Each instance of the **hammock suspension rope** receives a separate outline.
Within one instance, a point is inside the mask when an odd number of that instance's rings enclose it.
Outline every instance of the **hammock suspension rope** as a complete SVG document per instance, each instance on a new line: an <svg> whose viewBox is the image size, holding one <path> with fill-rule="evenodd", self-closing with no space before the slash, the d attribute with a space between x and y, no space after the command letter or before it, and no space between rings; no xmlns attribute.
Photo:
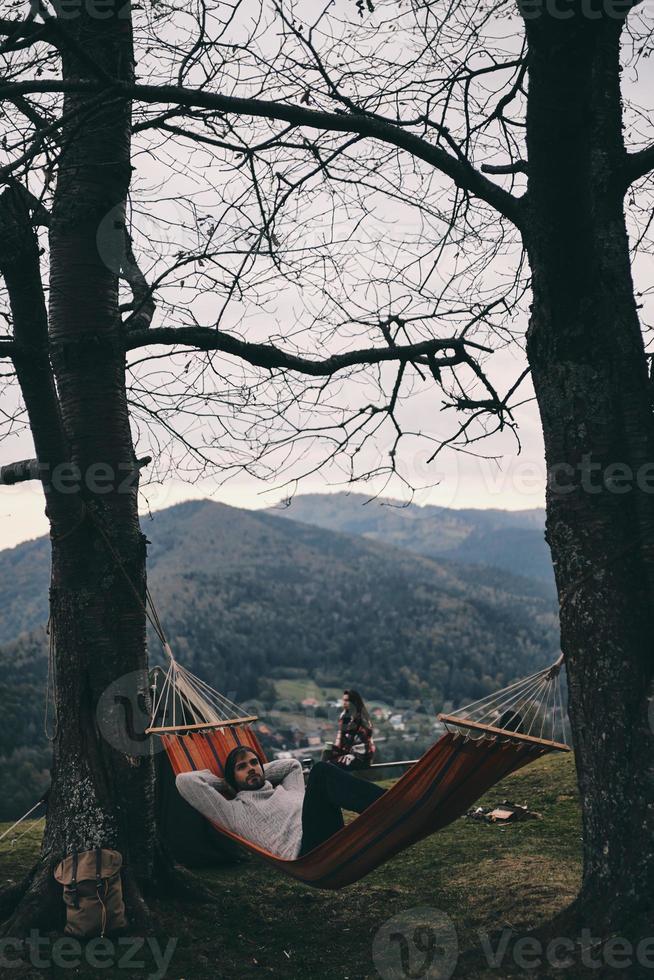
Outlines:
<svg viewBox="0 0 654 980"><path fill-rule="evenodd" d="M12 831L19 826L36 810L45 802L42 797L27 811L20 817L8 828L0 835L0 842L8 838ZM13 847L28 833L36 828L31 824L23 830L23 832L16 837L9 839L9 843ZM36 822L40 824L45 818L41 817Z"/></svg>
<svg viewBox="0 0 654 980"><path fill-rule="evenodd" d="M525 738L541 740L550 743L557 748L566 749L566 720L561 691L560 676L563 659L562 654L555 664L514 683L503 689L465 706L452 713L438 715L448 730L459 728L467 732L469 738L483 738L490 730L515 736L519 734Z"/></svg>

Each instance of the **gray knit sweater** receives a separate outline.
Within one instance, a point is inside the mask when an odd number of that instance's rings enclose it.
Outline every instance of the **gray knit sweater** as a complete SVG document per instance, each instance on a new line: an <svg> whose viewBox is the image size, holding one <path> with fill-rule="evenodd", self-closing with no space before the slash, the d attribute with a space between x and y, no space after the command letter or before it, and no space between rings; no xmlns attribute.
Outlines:
<svg viewBox="0 0 654 980"><path fill-rule="evenodd" d="M296 759L282 759L264 764L263 769L266 781L260 790L242 790L230 801L221 794L227 787L227 783L207 770L182 773L177 776L176 785L181 795L207 818L272 853L286 859L295 859L300 851L302 835L302 810L305 790L301 764Z"/></svg>

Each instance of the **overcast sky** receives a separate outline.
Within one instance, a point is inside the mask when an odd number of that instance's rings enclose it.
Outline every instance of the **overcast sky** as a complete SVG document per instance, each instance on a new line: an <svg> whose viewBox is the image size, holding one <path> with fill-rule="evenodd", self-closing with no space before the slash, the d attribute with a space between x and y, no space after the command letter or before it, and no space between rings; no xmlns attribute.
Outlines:
<svg viewBox="0 0 654 980"><path fill-rule="evenodd" d="M515 442L509 434L493 441L498 453L504 445L504 456L498 461L467 456L451 451L441 457L426 471L413 466L416 483L424 485L438 480L438 486L417 492L414 499L418 505L431 504L456 508L498 508L516 510L543 506L545 469L537 410L533 402L522 410L521 434L523 449L519 456L514 452ZM243 475L222 487L214 480L192 485L173 480L145 487L141 495L143 515L188 499L210 498L234 506L256 509L271 506L287 496L287 491L276 489L274 483L264 484ZM20 542L46 534L48 529L40 484L26 484L0 488L0 548L12 547ZM25 438L0 446L0 465L31 454L30 440ZM330 484L327 471L323 476L309 478L300 486L298 493L339 491L345 489L341 483ZM361 486L353 489L366 494L370 488Z"/></svg>
<svg viewBox="0 0 654 980"><path fill-rule="evenodd" d="M536 404L533 400L519 410L521 453L517 453L515 440L508 431L475 448L484 455L480 458L447 450L429 468L424 465L425 452L414 443L407 442L403 459L407 475L418 489L413 499L417 505L431 504L455 508L498 508L514 510L542 507L544 503L545 472L541 431ZM241 474L222 487L214 478L191 485L175 480L144 486L142 493L142 511L146 514L187 499L210 498L235 506L250 508L268 507L288 496L288 488L277 485L274 480L266 484ZM42 494L38 483L14 487L0 487L0 548L11 547L24 540L47 533ZM405 418L426 433L438 434L442 427L437 393L433 389L412 400ZM644 60L638 72L626 72L623 80L627 96L636 95L639 103L647 109L654 96L654 66ZM517 345L493 354L494 379L505 379L508 387L525 366L524 354ZM333 492L345 489L339 473L333 468L306 479L296 493ZM0 465L33 455L30 437L25 434L0 442ZM352 487L354 491L371 494L380 491L381 483ZM530 390L525 384L522 398L529 398ZM149 452L149 447L137 446L137 453ZM526 329L526 319L515 327ZM643 269L639 281L649 274Z"/></svg>

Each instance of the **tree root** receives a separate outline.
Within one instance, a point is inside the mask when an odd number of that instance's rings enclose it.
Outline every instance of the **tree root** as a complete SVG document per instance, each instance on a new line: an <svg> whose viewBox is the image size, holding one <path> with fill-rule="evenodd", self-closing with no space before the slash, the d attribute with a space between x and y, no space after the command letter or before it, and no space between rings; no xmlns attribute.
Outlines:
<svg viewBox="0 0 654 980"><path fill-rule="evenodd" d="M158 838L156 843L153 872L144 883L143 892L147 898L182 900L186 902L215 902L216 895L201 882L199 878L186 868L176 863L171 853L162 840Z"/></svg>
<svg viewBox="0 0 654 980"><path fill-rule="evenodd" d="M195 902L199 903L214 902L216 898L215 892L210 889L195 875L187 869L179 865L163 862L158 869L156 888L159 894L167 898L182 899L187 902Z"/></svg>
<svg viewBox="0 0 654 980"><path fill-rule="evenodd" d="M123 895L129 932L142 936L157 934L157 921L145 899L143 892L135 876L129 867L125 867L122 875Z"/></svg>
<svg viewBox="0 0 654 980"><path fill-rule="evenodd" d="M186 869L174 863L164 848L158 847L156 855L154 873L142 886L129 866L123 868L123 893L130 934L153 935L160 931L160 925L149 904L149 900L181 900L187 903L214 903L216 899L215 893L209 889L194 875Z"/></svg>
<svg viewBox="0 0 654 980"><path fill-rule="evenodd" d="M651 936L651 922L654 913L652 907L652 896L642 896L631 904L618 900L612 902L607 895L591 901L579 895L572 903L540 926L529 932L529 936L537 939L544 943L558 937L578 937L583 929L595 936L598 944L618 936L635 944Z"/></svg>
<svg viewBox="0 0 654 980"><path fill-rule="evenodd" d="M518 976L516 965L519 961L514 954L521 940L536 941L538 949L545 953L549 947L552 955L561 963L543 962L539 967L538 977L542 980L587 976L591 976L598 980L616 976L616 971L605 962L604 948L613 938L625 941L635 950L641 941L651 936L651 911L613 906L608 900L587 903L579 895L572 903L534 929L515 929L509 926L510 937L507 943L506 930L497 930L487 937L487 946L501 956L501 961L494 968L502 967L507 976ZM463 951L458 959L456 977L465 977L487 967L488 951L476 945ZM624 972L624 976L642 976L634 964L635 973Z"/></svg>
<svg viewBox="0 0 654 980"><path fill-rule="evenodd" d="M64 920L64 908L61 896L61 891L54 879L50 862L39 861L29 873L23 883L12 888L11 894L7 894L6 905L9 914L0 927L0 937L27 938L31 930L36 929L46 931L63 929Z"/></svg>
<svg viewBox="0 0 654 980"><path fill-rule="evenodd" d="M24 878L22 882L9 885L0 891L0 923L4 922L13 913L28 887L31 879L31 874Z"/></svg>

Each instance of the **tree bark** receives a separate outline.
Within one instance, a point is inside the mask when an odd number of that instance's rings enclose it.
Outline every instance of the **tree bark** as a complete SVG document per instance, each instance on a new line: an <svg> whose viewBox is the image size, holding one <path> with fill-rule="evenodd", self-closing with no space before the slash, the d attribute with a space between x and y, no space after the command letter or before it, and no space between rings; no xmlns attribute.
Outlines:
<svg viewBox="0 0 654 980"><path fill-rule="evenodd" d="M36 412L30 415L40 462L70 464L69 471L49 472L52 555L51 622L54 661L56 727L47 820L39 863L25 884L24 896L4 930L17 936L38 925L53 924L54 903L62 901L52 886L52 868L65 854L98 846L118 849L123 854L125 894L133 923L144 924L148 914L140 892L145 883L154 884L161 867L154 820L153 759L147 752L122 753L106 739L98 713L103 693L119 678L130 675L129 691L148 704L144 610L134 593L144 596L146 548L137 513L137 465L132 442L126 397L124 346L118 300L118 271L98 233L106 226L123 243L125 202L130 180L130 108L127 100L112 100L109 92L101 101L73 95L65 98L62 150L50 230L49 352L55 379L60 444L48 455L56 439L46 428L53 418ZM133 78L131 29L122 0L107 15L92 18L93 5L80 6L78 15L62 27L63 78L87 77L95 63L99 72L127 82ZM26 353L26 365L34 367L36 353L32 346ZM48 367L47 353L41 344L38 363ZM121 559L117 564L103 534Z"/></svg>
<svg viewBox="0 0 654 980"><path fill-rule="evenodd" d="M13 363L30 422L47 509L53 526L62 530L70 523L79 519L80 509L79 501L55 493L50 477L58 466L66 462L69 456L48 349L48 319L40 266L39 244L25 193L19 184L7 188L0 196L0 223L2 227L2 244L0 248L0 270L5 280L10 300L13 321L14 345Z"/></svg>
<svg viewBox="0 0 654 980"><path fill-rule="evenodd" d="M561 608L561 641L568 671L570 708L583 810L584 881L576 908L583 921L615 931L650 923L654 892L654 735L647 712L652 694L654 659L654 421L642 334L635 303L623 202L625 153L621 125L619 47L622 24L614 19L575 14L574 20L555 19L542 8L540 16L526 20L529 43L529 103L527 123L529 170L527 244L533 277L533 304L528 333L528 356L543 425L548 476L546 534L552 553Z"/></svg>

